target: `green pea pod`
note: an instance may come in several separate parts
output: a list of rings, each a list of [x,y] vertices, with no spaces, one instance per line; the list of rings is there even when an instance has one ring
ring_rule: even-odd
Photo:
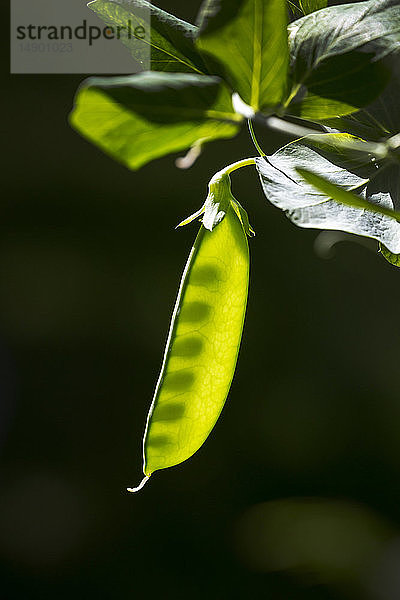
[[[144,479],[138,488],[127,488],[131,492],[141,488],[154,471],[179,464],[194,454],[205,441],[221,413],[232,381],[239,349],[245,314],[248,289],[249,265],[249,253],[247,239],[243,226],[234,205],[230,202],[224,219],[211,231],[201,227],[190,254],[182,279],[172,319],[162,367],[149,414],[144,439]]]

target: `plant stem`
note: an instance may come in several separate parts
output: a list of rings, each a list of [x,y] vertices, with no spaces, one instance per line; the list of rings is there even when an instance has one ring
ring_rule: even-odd
[[[233,172],[243,167],[254,165],[255,165],[255,158],[248,158],[236,162],[229,165],[224,168],[214,175],[212,179],[213,179],[220,176],[228,175]]]
[[[251,138],[254,145],[257,150],[262,157],[266,155],[265,154],[261,148],[256,138],[253,126],[251,119],[248,119],[248,126]]]
[[[311,134],[321,134],[317,130],[290,122],[275,116],[271,116],[262,118],[262,122],[270,128],[289,135],[293,135],[301,137],[304,137]]]
[[[293,88],[290,94],[285,102],[283,106],[283,108],[287,108],[291,102],[298,92],[301,86],[301,84],[299,83]]]
[[[389,146],[391,153],[391,157],[398,162],[400,162],[400,156],[399,152],[400,146],[400,133],[394,135],[387,140],[387,145]]]
[[[255,118],[256,121],[262,123],[268,127],[283,133],[301,138],[312,135],[316,141],[329,144],[329,133],[321,133],[314,129],[290,122],[275,116],[265,117],[258,114]],[[369,153],[378,159],[384,159],[388,154],[388,148],[385,143],[381,143],[362,141],[355,139],[348,140],[344,138],[340,140],[340,146],[349,150],[357,150],[365,153]],[[339,141],[335,139],[335,145],[338,145]]]
[[[390,148],[395,150],[400,148],[400,133],[394,135],[387,140],[387,142]]]

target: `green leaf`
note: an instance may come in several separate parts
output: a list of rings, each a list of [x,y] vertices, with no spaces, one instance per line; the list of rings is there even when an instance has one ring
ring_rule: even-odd
[[[194,38],[197,31],[196,27],[154,6],[145,0],[94,0],[87,5],[92,10],[108,25],[113,27],[126,26],[131,19],[133,29],[138,26],[142,26],[147,31],[142,44],[151,44],[150,52],[151,70],[159,71],[178,72],[205,73],[206,69],[202,59],[194,45]],[[121,42],[127,46],[136,60],[147,66],[145,61],[148,55],[146,50],[144,58],[141,52],[141,46],[137,40],[133,41],[128,35],[127,30],[120,29]],[[151,15],[151,30],[148,31],[148,15]]]
[[[394,165],[392,170],[387,167],[379,169],[374,161],[368,162],[355,160],[353,156],[342,153],[340,143],[336,154],[331,147],[322,148],[317,146],[313,147],[308,139],[291,142],[271,156],[256,159],[256,165],[264,192],[269,202],[286,212],[287,216],[299,227],[338,230],[377,239],[395,253],[400,253],[400,224],[393,218],[393,209],[399,210],[400,166]],[[334,184],[332,188],[322,188],[307,183],[299,173],[299,169],[324,174],[325,186]],[[341,203],[331,199],[338,186],[342,193]],[[339,140],[345,134],[337,134]],[[372,210],[371,203],[377,206]]]
[[[292,90],[286,103],[290,114],[313,120],[321,120],[351,113],[368,104],[378,96],[390,79],[389,65],[385,63],[385,57],[399,50],[400,36],[400,6],[397,0],[370,1],[326,8],[296,21],[289,26],[290,39]]]
[[[113,157],[132,169],[137,169],[153,159],[191,147],[197,140],[209,141],[221,138],[229,138],[237,133],[241,118],[233,110],[229,91],[218,78],[186,74],[165,74],[148,72],[132,76],[109,78],[89,78],[78,91],[73,112],[70,119],[73,127],[80,133]]]
[[[205,56],[215,61],[218,67],[214,69],[215,73],[224,77],[245,103],[255,110],[267,110],[281,103],[287,91],[288,48],[287,43],[287,17],[286,4],[281,0],[206,0],[202,8],[199,19],[200,33],[197,39],[197,46]]]

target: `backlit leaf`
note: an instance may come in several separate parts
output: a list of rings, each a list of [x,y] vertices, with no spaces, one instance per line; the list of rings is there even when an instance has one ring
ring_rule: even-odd
[[[208,141],[220,138],[229,138],[237,133],[241,118],[233,110],[229,91],[218,78],[186,74],[166,74],[148,72],[132,76],[109,78],[89,78],[78,91],[74,109],[71,115],[71,124],[80,133],[116,159],[132,169],[137,169],[148,162],[163,155],[187,149],[199,140]]]
[[[285,1],[280,0],[205,0],[199,18],[200,33],[196,44],[206,57],[212,58],[218,66],[214,66],[214,72],[226,78],[234,91],[238,93],[243,101],[255,110],[266,110],[279,104],[284,98],[287,88],[288,49],[287,40],[287,13]]]
[[[387,168],[379,170],[375,162],[357,164],[352,157],[319,148],[313,148],[307,140],[299,140],[289,144],[271,156],[256,159],[256,166],[259,173],[264,193],[270,202],[286,212],[287,216],[298,226],[308,228],[339,230],[376,239],[386,246],[391,252],[400,253],[400,224],[392,217],[367,210],[371,202],[388,215],[393,210],[398,211],[396,184],[399,180],[397,164],[393,168],[393,172]],[[353,192],[348,197],[341,196],[341,204],[333,199],[332,188],[319,189],[304,180],[298,171],[300,169],[324,174],[325,184],[339,186],[342,192]]]
[[[205,72],[205,66],[194,45],[194,40],[197,30],[195,26],[183,21],[151,4],[145,0],[94,0],[87,5],[108,25],[116,27],[126,25],[131,19],[133,28],[140,26],[148,30],[147,14],[151,16],[151,31],[146,33],[144,43],[151,44],[150,57],[152,70],[160,71],[200,73]],[[121,29],[121,42],[128,47],[134,58],[140,62],[144,61],[140,53],[140,44],[130,38],[126,30]]]
[[[379,95],[389,80],[390,70],[384,59],[393,52],[398,52],[400,48],[400,3],[396,0],[371,1],[331,7],[316,12],[296,21],[289,26],[290,37],[292,90],[287,102],[290,113],[311,120],[319,120],[348,114],[368,104]]]

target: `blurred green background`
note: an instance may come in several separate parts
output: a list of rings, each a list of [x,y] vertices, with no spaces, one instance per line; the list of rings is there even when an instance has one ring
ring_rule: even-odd
[[[156,474],[140,494],[129,495],[124,488],[141,480],[141,439],[160,364],[176,291],[197,225],[174,231],[175,224],[202,205],[210,176],[231,161],[256,154],[244,130],[234,141],[211,144],[190,171],[177,171],[173,156],[156,161],[134,174],[110,159],[70,130],[66,120],[81,76],[51,76],[7,76],[5,140],[0,218],[0,575],[2,600],[162,598],[184,599],[267,598],[273,600],[399,599],[400,595],[400,469],[399,326],[400,273],[375,253],[356,243],[339,243],[331,261],[319,257],[313,248],[318,232],[298,229],[264,199],[255,172],[248,168],[233,176],[233,192],[248,211],[257,235],[251,242],[251,284],[245,332],[233,386],[221,419],[204,447],[185,464]],[[159,0],[156,4],[193,22],[198,8],[197,2]],[[269,132],[257,131],[268,154],[287,140]]]

